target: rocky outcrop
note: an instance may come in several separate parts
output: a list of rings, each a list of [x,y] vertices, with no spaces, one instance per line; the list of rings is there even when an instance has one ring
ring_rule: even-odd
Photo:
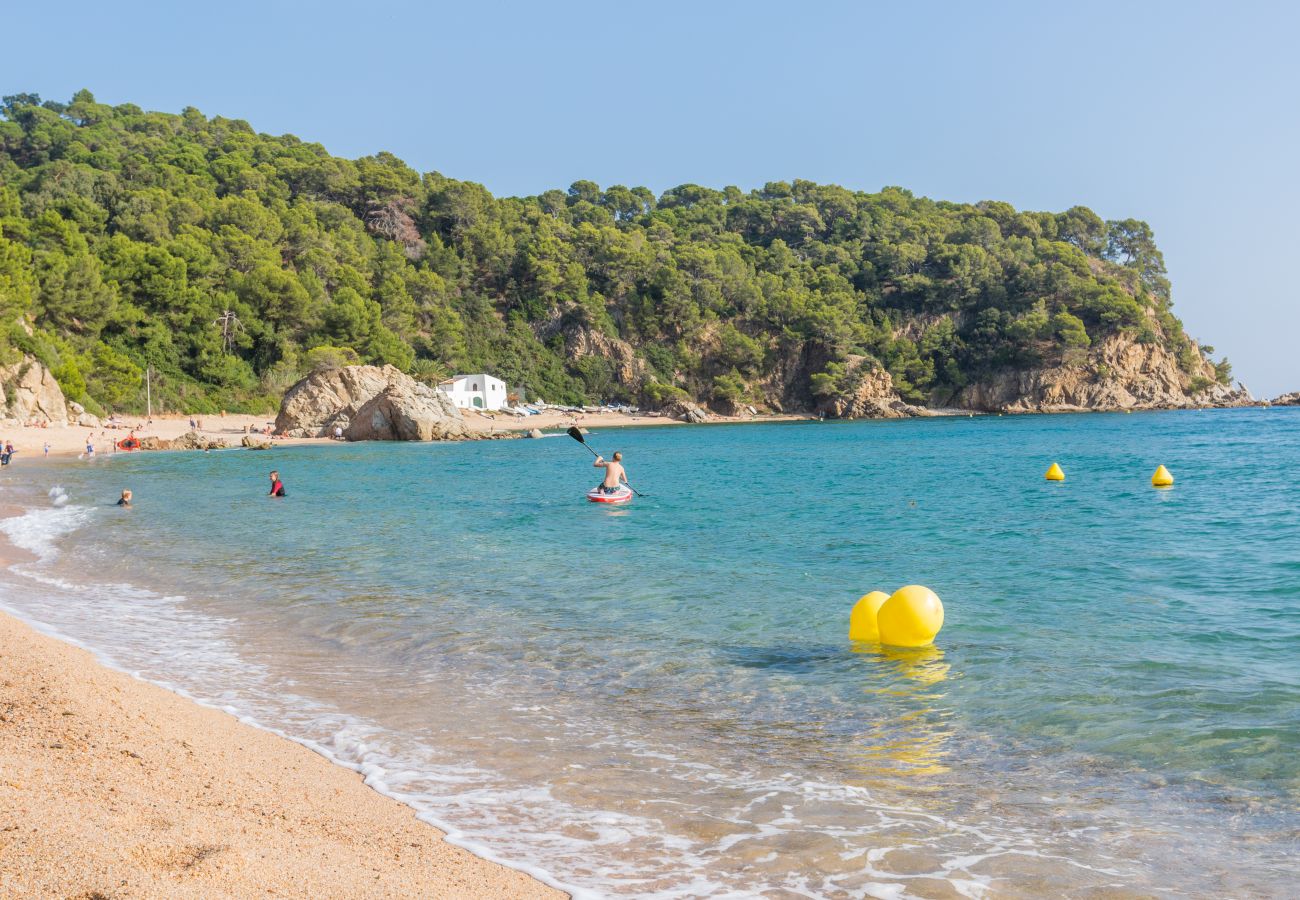
[[[1300,406],[1300,390],[1282,395],[1270,401],[1270,405],[1277,406]]]
[[[1235,391],[1214,382],[1215,370],[1209,362],[1201,359],[1195,374],[1206,387],[1194,395],[1195,380],[1179,366],[1177,358],[1159,343],[1141,343],[1124,334],[1107,337],[1087,353],[1080,353],[1053,366],[1004,371],[971,384],[957,392],[950,403],[955,407],[980,411],[1015,413],[1102,410],[1169,409],[1214,406],[1252,405],[1255,401],[1242,386]]]
[[[361,405],[385,389],[389,380],[389,367],[396,374],[402,374],[392,367],[347,366],[313,372],[292,386],[285,394],[275,421],[275,433],[290,437],[332,437],[335,424],[346,427]]]
[[[59,425],[67,424],[69,417],[68,408],[62,390],[48,369],[38,361],[28,356],[11,365],[0,367],[0,386],[3,390],[4,416],[23,422],[33,421]]]
[[[471,437],[458,409],[444,395],[406,376],[401,376],[359,408],[344,431],[346,440],[395,440],[406,441],[459,440]]]
[[[709,421],[710,415],[703,409],[695,403],[685,400],[675,400],[662,411],[668,416],[685,422],[698,424]]]
[[[576,361],[590,357],[604,358],[611,363],[614,380],[631,394],[635,396],[650,379],[650,371],[646,362],[636,355],[634,347],[626,341],[608,335],[589,324],[587,311],[577,304],[569,303],[556,308],[550,317],[536,329],[539,339],[546,342],[558,334],[563,338],[565,355],[569,360]]]
[[[282,402],[275,424],[275,433],[291,437],[333,437],[336,424],[341,427],[347,440],[431,440],[472,438],[460,412],[446,396],[406,375],[392,366],[347,366],[312,373],[289,389]]]
[[[191,431],[173,439],[166,439],[153,436],[139,437],[139,450],[146,451],[171,450],[215,450],[226,449],[230,446],[224,439],[208,437],[196,431]]]
[[[926,411],[904,402],[896,392],[890,373],[884,369],[870,365],[864,357],[851,356],[846,363],[845,374],[841,380],[842,387],[836,394],[821,399],[817,408],[818,413],[831,418],[854,419],[859,418],[900,418],[925,415]]]
[[[170,449],[179,450],[209,450],[226,449],[229,445],[224,439],[208,437],[196,431],[190,431],[170,441]]]
[[[1220,408],[1247,407],[1262,405],[1253,396],[1243,383],[1237,382],[1236,388],[1216,383],[1193,395],[1194,405]]]
[[[273,443],[270,437],[263,435],[246,434],[241,439],[241,447],[253,450],[268,450],[272,448]]]
[[[408,259],[416,260],[425,252],[426,245],[411,214],[415,205],[412,199],[402,197],[385,202],[373,201],[368,207],[364,219],[367,230],[373,234],[387,238],[401,244]]]

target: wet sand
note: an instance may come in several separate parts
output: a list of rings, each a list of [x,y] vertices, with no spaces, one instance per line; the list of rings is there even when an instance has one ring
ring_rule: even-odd
[[[88,652],[36,632],[10,616],[0,613],[0,896],[104,898],[250,896],[299,897],[564,897],[527,875],[480,858],[445,842],[438,830],[416,819],[413,810],[364,786],[360,776],[295,743],[98,664]],[[0,565],[14,561],[16,550],[0,547]]]

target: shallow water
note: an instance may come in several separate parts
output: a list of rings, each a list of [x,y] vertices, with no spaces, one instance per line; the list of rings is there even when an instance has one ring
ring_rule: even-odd
[[[678,896],[1016,896],[1124,894],[1282,896],[1294,882],[1300,767],[1300,409],[619,430],[590,436],[597,450],[623,449],[633,484],[649,496],[619,510],[582,502],[595,477],[588,454],[567,438],[451,445],[357,445],[206,454],[150,454],[4,471],[0,486],[32,511],[2,526],[13,539],[43,555],[0,584],[7,607],[97,650],[119,665],[297,738],[362,771],[478,852],[525,866],[582,893]],[[922,582],[942,596],[948,621],[933,648],[904,652],[849,644],[847,611],[864,591]],[[289,499],[263,497],[269,465],[284,473]],[[1148,484],[1158,462],[1178,478],[1170,491]],[[122,486],[135,490],[135,509],[109,506]],[[1066,470],[1063,485],[1041,478],[1054,459]],[[70,500],[56,508],[46,492],[58,482]]]

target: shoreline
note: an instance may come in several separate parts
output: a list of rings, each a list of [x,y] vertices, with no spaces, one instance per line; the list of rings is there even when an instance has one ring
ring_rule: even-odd
[[[617,413],[574,413],[547,412],[521,419],[502,412],[491,419],[476,411],[463,411],[466,428],[479,435],[514,434],[525,436],[533,429],[554,433],[575,424],[587,428],[657,427],[661,426],[769,424],[803,422],[894,421],[887,417],[823,419],[808,413],[777,413],[748,416],[723,416],[712,414],[707,422],[692,423],[663,416]],[[173,440],[189,432],[187,415],[165,414],[139,429],[108,429],[71,425],[46,427],[15,425],[0,429],[0,438],[14,441],[18,462],[30,463],[44,458],[43,444],[50,443],[48,458],[82,458],[87,440],[94,441],[97,457],[111,457],[123,451],[112,451],[107,443],[123,439],[129,434]],[[924,415],[902,417],[898,420],[917,418],[984,418],[1082,414],[1120,414],[1237,409],[1274,409],[1286,407],[1263,404],[1215,407],[1116,409],[1070,409],[1005,412],[981,412],[952,408],[927,409]],[[273,419],[274,415],[231,414],[216,418],[222,427],[205,427],[198,433],[207,438],[227,440],[230,450],[240,450],[245,425],[257,429]],[[347,445],[357,442],[320,438],[287,438],[273,437],[271,449],[282,446]]]
[[[133,433],[139,438],[152,437],[173,440],[189,432],[189,416],[177,414],[159,414],[150,423],[138,422],[142,427],[108,429],[71,425],[45,427],[22,425],[0,428],[0,439],[13,440],[17,454],[15,462],[30,463],[46,457],[42,445],[50,443],[48,458],[68,459],[83,457],[87,440],[94,443],[97,458],[109,458],[129,451],[115,451],[109,446]],[[618,413],[593,413],[581,414],[548,412],[522,419],[501,412],[491,419],[475,411],[464,411],[464,420],[468,429],[478,435],[509,434],[525,435],[533,429],[562,430],[575,423],[583,427],[636,427],[679,426],[691,424],[664,416],[633,415]],[[209,418],[199,432],[205,438],[226,440],[231,446],[225,449],[239,450],[245,426],[256,430],[275,418],[273,413],[265,415],[234,414]],[[800,414],[773,414],[750,417],[713,417],[707,424],[733,424],[816,421],[816,417]],[[283,446],[348,445],[356,442],[335,440],[327,437],[286,438],[272,437],[272,449]]]
[[[369,787],[359,773],[293,740],[106,665],[89,650],[45,632],[4,607],[0,610],[0,894],[11,896],[192,896],[397,897],[422,896],[562,898],[567,895],[525,873],[453,845],[441,830],[417,818],[416,810]],[[0,566],[7,568],[32,557],[0,536]],[[11,507],[0,510],[5,519],[22,511]]]

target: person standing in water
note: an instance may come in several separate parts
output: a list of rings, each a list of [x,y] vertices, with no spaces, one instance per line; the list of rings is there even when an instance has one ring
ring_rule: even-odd
[[[116,504],[117,506],[126,507],[130,507],[132,504],[132,491],[128,489],[124,489],[121,493],[120,497]]]
[[[271,488],[269,496],[278,497],[287,497],[283,483],[280,479],[278,471],[271,471],[269,475],[271,482]]]
[[[611,462],[598,455],[593,463],[594,467],[606,469],[603,483],[597,488],[606,494],[613,494],[618,492],[627,480],[625,469],[621,463],[622,457],[621,452],[614,452]]]

